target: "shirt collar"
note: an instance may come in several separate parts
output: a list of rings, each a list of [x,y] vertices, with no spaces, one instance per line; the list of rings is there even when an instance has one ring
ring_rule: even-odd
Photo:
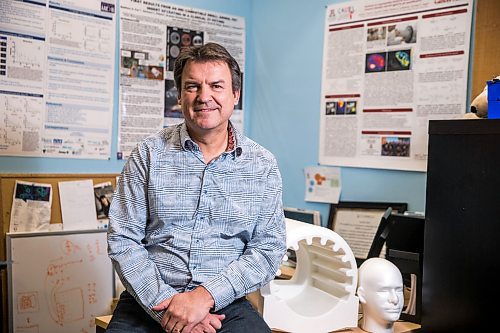
[[[241,141],[242,143],[242,137],[240,133],[236,129],[233,124],[229,120],[229,135],[230,135],[229,139],[230,141],[226,153],[232,153],[234,158],[241,156],[242,152]],[[197,146],[194,141],[190,137],[185,122],[183,122],[180,127],[180,138],[182,145],[185,150],[192,150]],[[232,147],[231,144],[231,137],[232,139]]]
[[[233,141],[233,147],[229,147],[227,148],[233,148],[227,151],[231,152],[234,158],[241,157],[243,150],[241,145],[242,141],[242,136],[234,126],[230,120],[229,123],[229,127],[230,129],[229,134],[232,135]]]
[[[190,137],[185,122],[183,122],[180,127],[180,138],[182,146],[185,150],[193,150],[196,146],[194,142]]]

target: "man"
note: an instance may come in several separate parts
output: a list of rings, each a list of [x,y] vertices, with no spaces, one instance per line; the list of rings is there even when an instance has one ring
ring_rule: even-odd
[[[365,331],[375,333],[392,333],[394,330],[394,322],[399,319],[404,304],[403,289],[403,282],[401,273],[397,267],[391,262],[383,258],[373,257],[363,262],[358,271],[358,287],[357,292],[363,311],[363,317],[360,327]]]
[[[163,331],[175,333],[254,332],[270,332],[269,327],[245,299],[245,295],[261,287],[274,278],[286,250],[281,178],[275,158],[269,151],[237,132],[229,120],[234,107],[240,98],[241,72],[235,59],[221,45],[210,43],[203,46],[184,48],[175,63],[174,77],[178,91],[178,98],[185,120],[182,124],[167,128],[141,142],[133,151],[122,172],[111,205],[108,235],[108,252],[125,287],[106,332],[150,332]]]

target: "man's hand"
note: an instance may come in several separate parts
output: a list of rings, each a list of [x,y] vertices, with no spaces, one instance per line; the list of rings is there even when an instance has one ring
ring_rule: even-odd
[[[216,333],[216,330],[220,329],[222,326],[222,320],[224,320],[225,316],[226,315],[221,315],[213,314],[209,313],[202,321],[195,326],[191,332],[192,333]]]
[[[153,307],[152,310],[159,311],[166,310],[162,318],[161,323],[162,328],[167,332],[172,333],[181,333],[191,332],[196,325],[206,318],[214,304],[214,300],[210,294],[204,287],[200,286],[191,291],[177,294],[170,298]]]

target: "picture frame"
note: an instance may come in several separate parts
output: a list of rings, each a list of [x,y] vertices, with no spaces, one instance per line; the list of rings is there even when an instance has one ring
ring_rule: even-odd
[[[389,208],[392,209],[388,212],[401,213],[407,211],[408,204],[404,202],[373,202],[351,201],[339,201],[338,203],[330,205],[330,211],[328,221],[328,227],[342,237],[351,248],[356,259],[358,266],[367,258],[380,225]],[[385,257],[385,249],[383,249],[380,254]]]

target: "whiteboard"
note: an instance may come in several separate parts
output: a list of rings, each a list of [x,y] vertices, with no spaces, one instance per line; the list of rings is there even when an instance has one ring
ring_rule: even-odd
[[[35,233],[7,233],[7,252],[8,260],[11,265],[8,271],[9,290],[10,332],[19,333],[66,333],[70,332],[87,333],[95,332],[95,317],[110,314],[114,288],[112,264],[107,254],[106,230],[90,230],[86,231],[70,231]]]

